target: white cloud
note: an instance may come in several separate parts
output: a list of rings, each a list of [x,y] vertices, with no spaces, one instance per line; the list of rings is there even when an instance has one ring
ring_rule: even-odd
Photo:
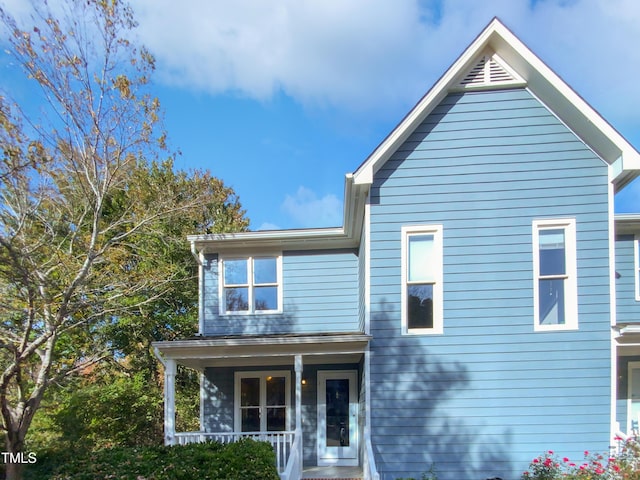
[[[280,230],[279,226],[273,223],[267,222],[263,222],[257,229],[258,231],[271,230]]]
[[[301,185],[294,195],[287,195],[282,205],[282,210],[292,218],[297,226],[304,228],[327,227],[334,227],[342,225],[343,216],[342,201],[337,198],[334,194],[326,194],[321,198],[313,191]]]
[[[491,0],[480,2],[461,0],[444,0],[441,4],[411,0],[393,3],[386,0],[332,0],[309,2],[290,0],[267,2],[255,0],[192,0],[185,2],[170,0],[134,0],[133,4],[140,22],[142,39],[158,56],[160,74],[165,82],[213,93],[233,92],[256,99],[267,99],[280,89],[303,104],[337,107],[348,110],[387,110],[400,102],[403,109],[418,99],[493,16],[499,16],[546,61],[588,98],[596,97],[616,113],[629,116],[640,108],[640,97],[619,94],[635,90],[635,80],[640,73],[640,2],[634,0],[539,0],[532,5],[530,0]]]

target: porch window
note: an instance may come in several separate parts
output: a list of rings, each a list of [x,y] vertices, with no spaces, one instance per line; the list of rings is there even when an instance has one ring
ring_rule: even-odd
[[[235,427],[236,431],[247,432],[283,431],[290,430],[289,418],[290,400],[291,395],[290,388],[290,372],[286,371],[276,372],[237,372],[235,378]]]
[[[534,306],[535,330],[539,331],[550,330],[564,330],[577,328],[577,309],[576,226],[574,218],[533,221],[533,258],[534,280]]]
[[[412,226],[402,227],[402,330],[404,334],[443,334],[443,266],[442,225],[428,225],[426,226]]]
[[[225,258],[220,259],[220,310],[220,314],[257,313],[269,313],[281,311],[281,265],[280,257],[274,256],[259,257]]]

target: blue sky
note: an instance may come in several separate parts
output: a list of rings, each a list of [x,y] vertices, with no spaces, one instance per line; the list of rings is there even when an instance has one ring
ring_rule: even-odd
[[[386,136],[495,15],[500,19],[635,146],[640,149],[640,95],[636,79],[640,78],[640,2],[633,0],[271,0],[132,0],[140,24],[138,37],[157,56],[155,90],[162,103],[171,146],[183,152],[176,165],[183,169],[208,169],[235,189],[255,229],[323,227],[341,225],[344,180]],[[616,197],[617,212],[640,212],[640,182],[635,182]],[[0,0],[10,8],[20,9],[23,0]]]

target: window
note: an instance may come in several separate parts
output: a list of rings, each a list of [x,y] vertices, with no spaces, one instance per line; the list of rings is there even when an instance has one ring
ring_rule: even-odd
[[[548,330],[561,330],[576,329],[578,325],[577,312],[577,279],[576,256],[576,226],[574,218],[533,221],[533,258],[534,280],[534,306],[535,330],[541,331]]]
[[[247,432],[285,431],[290,429],[289,419],[290,397],[290,371],[278,371],[276,372],[235,372],[235,431]]]
[[[410,226],[402,228],[402,330],[404,334],[443,334],[443,268],[442,225],[430,225],[428,226]]]
[[[280,257],[224,258],[220,260],[221,283],[220,300],[220,314],[280,312],[281,305]]]

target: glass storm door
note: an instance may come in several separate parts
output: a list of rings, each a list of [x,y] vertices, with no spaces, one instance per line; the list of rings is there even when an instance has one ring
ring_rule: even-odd
[[[317,433],[318,441],[318,465],[340,465],[349,466],[358,465],[358,418],[357,371],[318,371],[318,429]]]

